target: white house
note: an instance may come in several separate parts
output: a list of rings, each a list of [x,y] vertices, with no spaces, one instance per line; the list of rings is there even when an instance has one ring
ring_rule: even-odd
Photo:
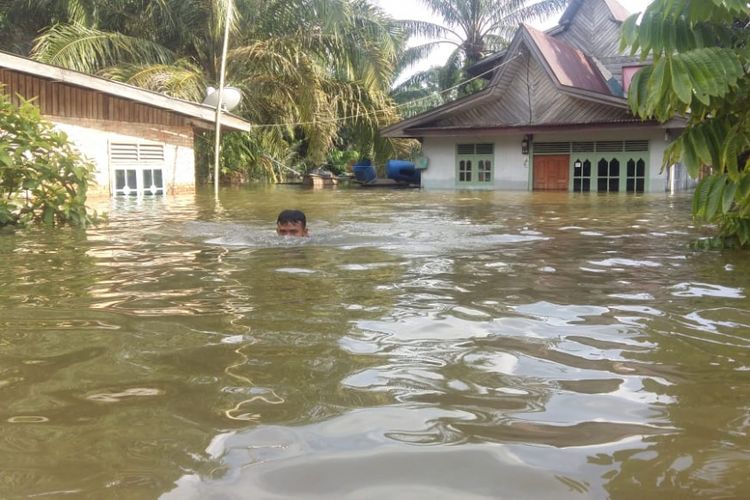
[[[625,95],[630,79],[641,65],[638,58],[620,52],[620,26],[629,13],[614,0],[573,0],[555,28],[542,32],[525,25],[519,27],[508,49],[483,59],[471,69],[476,74],[484,74],[489,80],[487,87],[479,92],[387,127],[380,132],[386,137],[419,138],[429,165],[422,173],[422,187],[444,189],[546,190],[581,192],[648,192],[665,191],[668,182],[667,171],[661,172],[662,155],[671,138],[684,127],[682,120],[674,120],[666,124],[641,120],[630,113]]]
[[[216,108],[179,99],[118,82],[38,62],[23,57],[0,51],[0,91],[7,94],[17,103],[20,95],[25,99],[34,99],[44,117],[69,136],[81,153],[96,164],[96,184],[88,192],[93,195],[133,195],[190,192],[195,190],[195,169],[194,138],[198,130],[214,130]],[[222,113],[222,131],[249,131],[252,124],[235,116]]]

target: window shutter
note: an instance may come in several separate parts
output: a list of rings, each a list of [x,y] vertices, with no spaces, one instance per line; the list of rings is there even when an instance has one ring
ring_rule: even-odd
[[[475,151],[475,145],[473,144],[458,144],[457,147],[457,154],[462,155],[473,155]]]

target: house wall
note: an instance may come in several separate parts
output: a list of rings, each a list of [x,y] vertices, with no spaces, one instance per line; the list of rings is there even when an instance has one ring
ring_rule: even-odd
[[[529,157],[521,154],[520,146],[523,134],[496,137],[488,136],[432,137],[425,138],[423,144],[423,153],[429,160],[429,167],[422,172],[421,183],[425,189],[457,189],[456,180],[456,145],[468,143],[494,143],[494,171],[493,182],[485,187],[472,187],[472,189],[488,189],[508,191],[528,190],[529,181]]]
[[[423,142],[423,153],[429,160],[429,167],[422,172],[422,186],[426,189],[457,189],[456,176],[456,145],[468,143],[494,143],[494,175],[493,182],[485,187],[472,187],[468,189],[490,189],[504,191],[531,190],[531,173],[532,155],[521,155],[521,143],[524,133],[510,135],[492,136],[426,137]],[[656,128],[640,129],[627,129],[575,132],[534,133],[534,142],[569,142],[581,141],[583,137],[587,141],[628,140],[649,140],[649,161],[645,192],[664,192],[667,187],[667,171],[661,172],[662,157],[667,144],[664,139],[664,130]]]
[[[82,153],[96,164],[96,175],[97,186],[92,186],[89,192],[91,196],[110,194],[112,167],[109,162],[109,142],[144,143],[163,143],[165,158],[162,167],[166,193],[192,192],[195,188],[194,132],[190,121],[178,113],[134,102],[101,92],[6,69],[0,69],[0,91],[10,96],[12,102],[20,104],[19,95],[26,99],[33,99],[45,117],[68,135]]]
[[[81,118],[99,120],[109,120],[117,122],[143,123],[176,126],[188,125],[189,121],[183,116],[174,112],[135,102],[119,97],[61,82],[38,77],[7,69],[0,68],[0,91],[8,95],[14,104],[20,104],[19,95],[28,100],[33,99],[44,115],[69,118]]]
[[[193,147],[193,129],[188,126],[148,125],[104,120],[68,119],[62,117],[46,116],[59,129],[65,132],[76,145],[81,153],[96,164],[96,186],[92,186],[89,192],[91,196],[110,195],[113,168],[109,160],[109,142],[142,143],[164,143],[164,161],[162,167],[166,192],[171,194],[193,192],[195,188],[195,163]]]

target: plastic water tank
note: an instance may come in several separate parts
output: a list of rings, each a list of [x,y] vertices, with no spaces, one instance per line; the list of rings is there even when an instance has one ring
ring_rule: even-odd
[[[363,164],[357,164],[353,165],[352,169],[354,176],[356,180],[362,183],[373,183],[376,179],[376,172],[375,167],[371,165],[369,161],[366,161],[366,165],[365,162],[360,162]]]
[[[415,164],[412,162],[404,160],[388,160],[386,163],[386,173],[387,177],[396,181],[412,184],[419,184],[421,177],[420,171],[416,169]]]

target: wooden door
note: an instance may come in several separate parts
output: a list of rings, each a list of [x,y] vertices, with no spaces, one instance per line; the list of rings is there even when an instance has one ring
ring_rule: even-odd
[[[569,188],[569,155],[546,155],[542,156],[534,156],[533,163],[533,190],[562,191],[567,191]]]

